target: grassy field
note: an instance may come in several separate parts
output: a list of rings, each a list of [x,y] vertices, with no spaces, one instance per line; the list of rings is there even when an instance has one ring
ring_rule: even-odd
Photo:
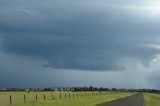
[[[94,106],[101,103],[114,100],[120,98],[128,96],[132,94],[133,93],[125,93],[115,92],[117,93],[105,92],[101,93],[101,94],[97,92],[29,92],[31,93],[23,92],[1,92],[0,95],[0,106],[11,106],[10,103],[10,94],[12,98],[12,106]],[[25,96],[25,101],[24,98],[24,94]],[[36,98],[36,94],[37,96],[37,101]]]
[[[144,93],[144,102],[145,100],[144,106],[160,106],[160,94]]]

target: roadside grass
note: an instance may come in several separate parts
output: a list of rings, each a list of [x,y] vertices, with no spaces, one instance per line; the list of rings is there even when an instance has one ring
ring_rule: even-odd
[[[105,93],[107,94],[92,96],[86,96],[77,98],[65,99],[61,99],[60,101],[60,99],[52,101],[51,100],[49,101],[36,102],[32,102],[24,104],[25,103],[21,104],[13,105],[14,106],[95,106],[99,104],[114,100],[128,96],[132,95],[132,93]]]
[[[56,99],[60,98],[59,97],[60,92],[28,92],[30,93],[26,92],[20,92],[16,91],[18,92],[0,92],[0,106],[10,106],[10,102],[9,98],[11,95],[12,99],[12,103],[13,105],[15,104],[19,104],[24,103],[24,94],[26,97],[26,102],[31,102],[36,101],[36,93],[38,96],[38,101],[43,101],[43,96],[45,93],[46,99],[47,100],[51,100],[51,95],[54,95],[55,100]],[[63,92],[60,94],[64,94]]]
[[[144,93],[144,106],[160,106],[160,94],[146,93]]]

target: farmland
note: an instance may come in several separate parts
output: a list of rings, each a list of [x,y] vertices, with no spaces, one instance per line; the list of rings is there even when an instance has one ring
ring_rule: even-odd
[[[160,106],[160,94],[144,93],[144,98],[145,102],[144,105],[147,106]]]
[[[160,94],[152,93],[139,93],[123,92],[113,92],[105,91],[101,92],[95,91],[83,91],[79,92],[65,91],[35,91],[37,92],[29,91],[31,92],[23,91],[16,91],[14,92],[0,92],[0,106],[95,106],[99,104],[104,104],[107,102],[111,102],[112,105],[113,104],[121,104],[128,103],[124,105],[130,106],[131,104],[131,106],[135,103],[137,103],[136,101],[141,99],[143,101],[144,105],[142,106],[158,106],[160,103]],[[111,106],[109,105],[104,105],[107,106]],[[113,100],[114,103],[112,103]],[[118,105],[113,105],[116,106]],[[135,97],[134,95],[135,93]]]
[[[71,106],[75,106],[76,103],[76,106],[92,106],[103,103],[104,102],[110,101],[121,98],[122,98],[133,94],[131,93],[111,92],[101,92],[103,93],[95,92],[1,92],[0,95],[0,106],[36,106]]]

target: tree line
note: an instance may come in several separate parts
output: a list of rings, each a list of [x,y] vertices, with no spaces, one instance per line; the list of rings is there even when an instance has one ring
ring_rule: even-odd
[[[124,89],[112,88],[108,88],[98,87],[100,88],[96,87],[90,86],[88,87],[74,87],[68,88],[70,87],[66,87],[60,88],[62,87],[56,88],[0,88],[0,91],[3,92],[8,92],[6,91],[10,92],[19,91],[23,91],[32,92],[30,91],[34,92],[47,91],[63,91],[68,92],[66,91],[71,92],[69,91],[76,92],[93,91],[97,91],[101,92],[104,91],[119,92],[150,92],[154,93],[155,91],[155,93],[159,92],[160,94],[160,90],[152,89]]]

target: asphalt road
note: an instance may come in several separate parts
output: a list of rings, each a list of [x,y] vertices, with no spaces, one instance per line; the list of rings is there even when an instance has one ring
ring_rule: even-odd
[[[141,93],[137,93],[137,94],[127,97],[123,98],[113,101],[109,102],[99,105],[96,106],[143,106],[144,99],[143,98],[143,94]]]

